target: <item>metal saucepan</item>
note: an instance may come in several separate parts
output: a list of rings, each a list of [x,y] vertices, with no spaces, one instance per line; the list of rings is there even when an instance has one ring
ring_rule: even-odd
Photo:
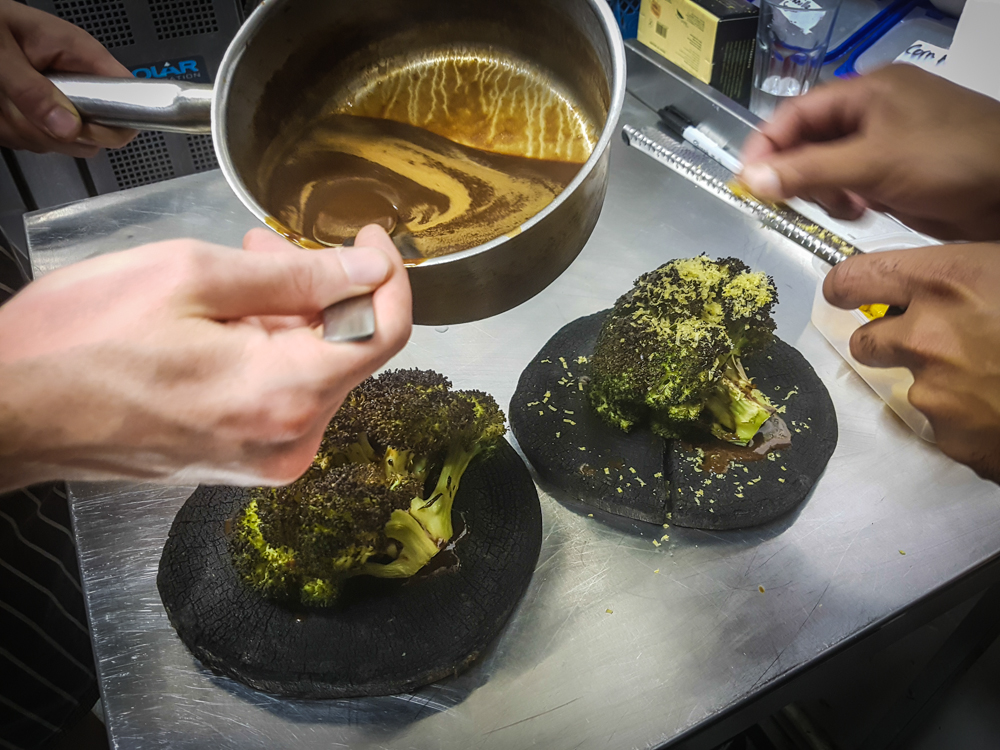
[[[583,248],[598,219],[607,186],[610,141],[622,108],[625,86],[625,59],[620,33],[606,0],[374,0],[360,3],[343,0],[265,0],[244,24],[228,48],[213,87],[174,81],[121,80],[59,75],[50,76],[89,121],[140,129],[212,133],[220,167],[231,188],[253,214],[273,226],[261,196],[259,168],[262,154],[295,122],[321,111],[332,98],[378,85],[395,70],[436,54],[494,56],[544,78],[555,93],[593,124],[594,140],[591,154],[569,185],[548,206],[505,235],[466,250],[427,259],[408,268],[414,299],[414,322],[433,326],[478,320],[507,310],[536,295],[564,271]]]

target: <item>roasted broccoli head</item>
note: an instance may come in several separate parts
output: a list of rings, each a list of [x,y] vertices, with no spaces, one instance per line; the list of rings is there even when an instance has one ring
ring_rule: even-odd
[[[354,403],[359,415],[354,430],[362,429],[366,438],[376,445],[387,481],[393,486],[400,482],[423,481],[437,477],[433,487],[423,494],[414,497],[410,512],[440,548],[452,537],[451,507],[463,473],[474,458],[484,451],[490,450],[506,432],[505,416],[491,396],[478,390],[454,391],[448,378],[434,372],[418,370],[395,370],[369,379],[357,387]],[[330,426],[344,433],[338,415]]]
[[[236,568],[246,581],[267,596],[318,606],[335,602],[343,581],[352,576],[409,577],[422,568],[453,536],[451,509],[462,475],[472,460],[493,448],[506,432],[504,414],[490,395],[477,391],[454,391],[448,379],[431,371],[395,370],[366,380],[351,392],[328,427],[312,466],[300,479],[285,488],[257,488],[238,520],[231,547]]]
[[[591,359],[589,398],[596,411],[609,423],[628,432],[634,425],[646,425],[663,437],[679,437],[703,427],[730,443],[748,444],[775,408],[754,386],[741,365],[740,356],[766,348],[775,327],[770,313],[778,298],[773,280],[762,272],[754,272],[738,259],[728,258],[717,261],[701,257],[671,261],[637,279],[633,288],[619,299],[605,321]]]

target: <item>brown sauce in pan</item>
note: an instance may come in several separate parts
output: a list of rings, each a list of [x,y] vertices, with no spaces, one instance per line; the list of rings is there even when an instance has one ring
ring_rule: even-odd
[[[264,206],[277,221],[271,225],[302,246],[338,246],[368,224],[378,224],[390,232],[399,229],[409,233],[414,247],[425,257],[433,257],[473,247],[514,231],[551,202],[575,176],[582,164],[492,153],[456,143],[422,128],[388,120],[332,114],[317,120],[277,158],[265,185]]]
[[[592,153],[601,132],[570,92],[544,69],[489,48],[456,47],[385,60],[336,87],[334,94],[321,103],[320,115],[299,119],[293,111],[282,132],[261,156],[255,191],[275,230],[304,247],[338,245],[368,223],[379,224],[391,232],[406,233],[407,245],[427,259],[518,233],[522,224],[547,206],[566,187]],[[312,103],[302,111],[314,111]]]

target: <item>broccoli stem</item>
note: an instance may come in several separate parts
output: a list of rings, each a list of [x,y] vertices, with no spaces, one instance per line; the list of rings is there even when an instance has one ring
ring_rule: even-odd
[[[427,534],[421,525],[408,511],[398,509],[393,511],[385,527],[386,536],[402,544],[402,550],[394,562],[382,564],[366,562],[360,572],[373,576],[389,578],[410,577],[422,568],[439,550],[438,545]]]
[[[371,445],[365,433],[360,433],[356,442],[349,445],[344,449],[342,454],[338,451],[334,451],[331,455],[344,455],[349,463],[360,464],[371,463],[376,461],[376,453],[374,449]]]
[[[410,466],[413,459],[413,455],[412,451],[388,447],[383,458],[383,465],[385,469],[387,478],[391,480],[395,477],[400,476],[408,476],[410,472]]]
[[[447,454],[439,479],[434,489],[429,495],[427,500],[418,497],[413,500],[410,512],[420,523],[430,537],[441,547],[451,539],[453,532],[451,513],[454,500],[462,476],[470,463],[483,448],[478,443],[473,450],[469,451],[459,447],[452,447]]]
[[[759,429],[775,411],[774,407],[764,395],[756,389],[746,374],[738,357],[734,354],[728,360],[722,377],[719,381],[715,391],[706,402],[706,406],[717,421],[712,426],[712,431],[715,436],[725,441],[747,446],[751,442]]]
[[[397,480],[415,478],[421,481],[425,480],[430,462],[430,457],[417,455],[411,450],[398,449],[390,447],[386,449],[383,459],[383,467],[386,472],[387,479],[392,483]]]

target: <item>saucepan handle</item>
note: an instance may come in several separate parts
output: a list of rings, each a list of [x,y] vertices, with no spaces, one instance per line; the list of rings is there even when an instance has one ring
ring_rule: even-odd
[[[367,294],[344,300],[323,310],[323,339],[329,342],[344,342],[369,340],[374,334],[376,329],[372,294]],[[347,238],[344,243],[345,247],[354,246],[354,238]]]
[[[47,77],[74,105],[84,120],[98,124],[143,130],[153,130],[186,133],[211,133],[211,107],[213,88],[210,84],[201,84],[171,80],[152,81],[127,78],[117,78],[75,74],[52,74]]]
[[[375,318],[372,295],[366,294],[339,302],[325,309],[323,313],[323,339],[329,342],[339,342],[362,341],[370,339],[375,334]]]

